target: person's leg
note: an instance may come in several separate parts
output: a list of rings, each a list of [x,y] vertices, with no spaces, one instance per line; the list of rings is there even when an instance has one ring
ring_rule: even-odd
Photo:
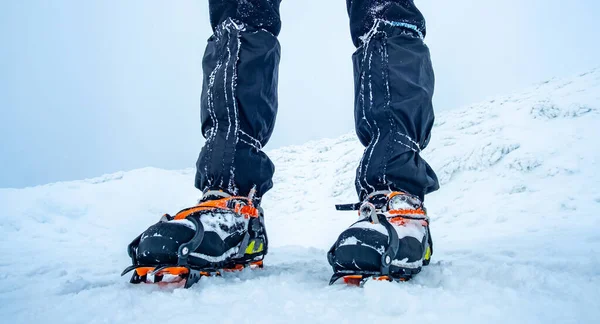
[[[204,75],[201,104],[202,131],[206,141],[198,158],[195,184],[197,188],[205,192],[209,190],[222,190],[232,195],[248,196],[254,188],[257,200],[272,187],[273,165],[262,149],[269,139],[273,130],[277,109],[277,88],[280,48],[277,38],[281,25],[279,14],[280,0],[209,0],[210,18],[214,33],[209,40],[203,60]]]
[[[186,278],[185,288],[191,286],[202,276],[220,269],[239,269],[247,266],[260,268],[269,248],[263,211],[258,205],[263,194],[271,188],[274,165],[262,151],[273,130],[277,108],[277,87],[280,47],[276,37],[280,30],[279,7],[280,0],[209,0],[211,24],[215,33],[209,39],[203,61],[204,74],[201,105],[202,132],[206,140],[197,162],[196,187],[204,192],[197,205],[182,210],[173,216],[167,214],[132,241],[127,250],[133,262],[123,273],[133,271],[130,283],[151,282],[161,282],[168,273],[177,280]]]
[[[356,182],[357,191],[361,200],[371,193],[380,190],[403,190],[423,199],[425,194],[437,190],[439,186],[435,173],[419,154],[428,144],[434,120],[432,101],[434,86],[434,76],[429,51],[423,40],[426,32],[424,19],[412,0],[347,0],[352,39],[358,48],[353,57],[355,73],[355,118],[357,135],[366,149],[357,171]]]
[[[356,187],[361,204],[337,205],[338,210],[359,210],[360,219],[342,232],[328,253],[328,260],[334,271],[330,284],[341,278],[348,283],[356,283],[371,277],[376,277],[380,280],[408,280],[430,262],[433,250],[427,214],[422,202],[425,195],[439,188],[436,175],[419,154],[428,144],[434,119],[432,104],[434,77],[428,49],[422,40],[425,35],[425,21],[411,0],[347,0],[353,42],[358,48],[353,57],[355,77],[355,110],[356,132],[361,142],[366,148],[357,170]]]

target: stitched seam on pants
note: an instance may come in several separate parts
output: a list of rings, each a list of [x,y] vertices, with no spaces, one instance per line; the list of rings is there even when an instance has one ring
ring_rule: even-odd
[[[209,186],[213,186],[213,178],[209,176],[209,172],[208,167],[210,162],[208,157],[212,156],[214,147],[214,142],[216,141],[217,131],[219,126],[218,123],[218,119],[216,116],[214,101],[214,87],[216,76],[222,65],[223,55],[220,56],[215,67],[209,76],[209,81],[207,89],[207,107],[212,122],[212,126],[210,130],[210,137],[207,139],[206,146],[207,153],[205,155],[205,171],[205,176],[207,180]],[[222,34],[219,29],[216,31],[214,40],[217,50],[221,39]]]
[[[237,194],[238,190],[237,186],[235,184],[235,147],[237,146],[239,139],[240,122],[239,117],[239,109],[235,95],[236,95],[238,71],[238,65],[240,56],[241,46],[241,31],[245,30],[245,26],[241,23],[239,27],[233,20],[232,23],[236,29],[236,42],[237,40],[236,49],[235,60],[232,69],[232,77],[231,84],[232,98],[234,117],[235,126],[234,131],[234,150],[232,156],[230,171],[230,182],[228,186],[230,190],[233,194]]]
[[[382,41],[381,52],[382,76],[382,80],[384,80],[385,88],[384,100],[385,110],[391,130],[395,129],[395,123],[390,109],[391,103],[391,97],[389,79],[389,58],[387,50],[387,35],[385,32]],[[387,168],[389,159],[393,148],[392,143],[393,133],[387,135],[387,144],[382,163],[382,181],[384,185],[388,185],[387,178]]]
[[[226,44],[225,42],[224,47],[223,55],[228,57],[225,60],[225,65],[223,69],[224,78],[223,79],[224,105],[226,109],[227,115],[227,132],[225,138],[224,149],[222,157],[220,175],[220,179],[219,188],[224,189],[224,174],[229,171],[226,168],[227,150],[231,148],[233,150],[232,155],[235,155],[235,147],[230,147],[229,139],[229,135],[231,128],[231,114],[227,100],[227,72],[231,58],[231,51],[229,47],[231,43],[231,32],[228,27],[230,20],[231,19],[225,20],[222,25],[222,29],[227,36]],[[232,191],[228,193],[233,194]]]
[[[360,67],[362,68],[360,79],[359,101],[359,105],[361,106],[362,119],[366,122],[370,130],[372,128],[367,118],[366,119],[365,106],[364,94],[365,88],[365,80],[364,82],[365,76],[364,65],[367,49],[363,47],[363,58],[361,59],[361,63]],[[356,180],[360,188],[360,193],[367,192],[363,186],[362,183],[363,166],[368,146],[364,151],[360,161]]]
[[[227,112],[227,132],[225,136],[225,150],[223,154],[221,173],[221,180],[219,187],[226,190],[230,193],[235,195],[239,192],[235,182],[235,160],[238,141],[239,143],[239,115],[236,95],[239,57],[241,48],[241,32],[246,29],[243,23],[236,23],[233,19],[229,18],[221,24],[222,32],[227,33],[227,41],[224,47],[224,56],[227,52],[227,57],[223,73],[224,73],[223,80],[224,104]],[[232,40],[235,36],[235,42]]]
[[[361,192],[367,194],[368,190],[364,188],[362,180],[367,178],[362,174],[366,174],[365,165],[365,159],[367,156],[373,140],[373,127],[369,121],[366,115],[366,111],[365,106],[366,106],[365,97],[365,83],[366,71],[368,67],[367,62],[369,51],[369,47],[370,37],[365,44],[363,48],[363,56],[361,62],[361,66],[362,70],[361,72],[360,81],[359,104],[361,105],[362,119],[366,122],[369,129],[371,138],[368,145],[364,151],[361,159],[359,165],[359,171],[357,175],[357,181],[360,187]],[[368,184],[365,179],[365,183],[368,187]]]
[[[379,142],[381,136],[381,132],[374,117],[372,119],[373,124],[377,134],[375,140],[370,143],[371,150],[368,156],[366,166],[365,164],[364,180],[366,185],[375,191],[375,187],[368,183],[369,172],[369,168],[375,148]],[[370,116],[373,116],[373,105],[374,101],[373,94],[372,68],[373,53],[374,49],[372,47],[369,55],[368,70],[368,77],[369,99],[369,112]]]

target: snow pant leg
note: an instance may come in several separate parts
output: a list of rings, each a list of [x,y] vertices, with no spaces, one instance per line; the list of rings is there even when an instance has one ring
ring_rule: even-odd
[[[413,0],[347,0],[347,7],[350,18],[351,35],[356,48],[362,44],[360,37],[368,33],[372,28],[376,20],[380,19],[400,23],[410,24],[416,28],[423,38],[426,33],[426,29],[424,17],[414,4]]]
[[[271,136],[274,126],[278,102],[277,92],[278,72],[280,57],[280,45],[274,33],[279,27],[279,1],[256,1],[250,0],[238,1],[216,1],[210,0],[212,22],[221,21],[214,26],[214,33],[209,39],[203,60],[203,85],[201,101],[202,134],[207,140],[198,157],[195,184],[199,190],[223,190],[233,195],[248,196],[254,189],[256,201],[271,188],[274,165],[262,150]],[[222,8],[226,4],[237,8],[232,17],[221,19],[226,14],[214,8]],[[268,12],[278,14],[268,18],[262,10],[260,15],[253,15],[254,10],[264,9],[267,4],[274,6]],[[273,32],[266,30],[268,26]],[[258,17],[256,22],[252,17]]]
[[[355,85],[355,112],[356,132],[361,142],[366,148],[356,173],[356,189],[361,200],[374,191],[383,190],[404,190],[423,199],[425,195],[439,188],[437,177],[431,168],[420,155],[421,150],[427,146],[434,120],[432,101],[434,86],[434,75],[428,48],[424,43],[425,27],[424,19],[411,0],[347,0],[352,36],[358,48],[353,57]]]
[[[209,0],[209,12],[211,24],[214,32],[225,20],[231,19],[248,24],[258,29],[264,29],[276,36],[279,34],[281,27],[280,13],[279,11],[281,0]]]

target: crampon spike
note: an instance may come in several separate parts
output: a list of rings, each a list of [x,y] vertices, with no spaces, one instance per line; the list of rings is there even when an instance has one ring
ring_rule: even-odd
[[[139,267],[135,269],[136,274],[139,276],[145,276],[149,273],[153,271],[156,268],[152,267]]]
[[[177,283],[185,280],[187,286],[187,283],[191,277],[190,274],[198,271],[193,270],[186,267],[165,265],[156,267],[152,266],[131,266],[125,269],[122,274],[123,276],[129,272],[134,271],[129,283],[137,284],[142,283],[162,283],[166,284]],[[202,274],[199,276],[211,276],[208,272]],[[194,283],[200,279],[198,278]]]
[[[408,275],[401,276],[397,276],[383,275],[379,273],[365,271],[361,273],[357,273],[345,272],[335,273],[332,277],[330,281],[330,286],[336,282],[340,279],[343,279],[343,282],[348,285],[362,287],[366,282],[370,280],[379,281],[400,282],[404,282],[409,280],[412,277]]]
[[[389,276],[386,275],[382,276],[374,276],[352,275],[348,275],[343,277],[344,283],[348,285],[357,286],[362,287],[368,280],[381,281],[386,281],[391,282],[395,281],[399,282],[403,282],[409,280],[406,278],[402,278],[394,279]]]
[[[343,279],[344,283],[348,285],[359,286],[361,286],[363,282],[363,278],[364,279],[362,275],[350,275],[348,276],[344,276]]]
[[[190,273],[190,269],[186,267],[174,266],[161,266],[163,267],[158,267],[152,270],[150,274],[157,275],[163,275],[168,274],[176,276],[182,276],[186,275]]]
[[[264,268],[264,264],[262,260],[258,261],[250,263],[250,268],[254,270],[255,269],[262,269]]]
[[[158,283],[167,284],[185,281],[184,288],[189,288],[203,277],[221,276],[222,272],[236,272],[241,271],[248,267],[253,270],[256,269],[262,269],[264,266],[263,260],[252,262],[246,265],[236,264],[234,266],[220,270],[208,269],[210,270],[198,270],[188,267],[173,265],[145,266],[132,266],[128,267],[123,271],[122,276],[132,271],[133,273],[130,283],[136,284],[143,283]]]
[[[235,272],[242,271],[245,267],[246,266],[239,264],[237,264],[233,266],[228,268],[224,268],[223,271],[226,272]]]
[[[262,260],[258,261],[255,261],[250,263],[246,265],[242,264],[237,264],[231,267],[225,268],[222,270],[225,272],[236,272],[241,271],[248,267],[253,270],[257,269],[261,269],[264,268],[264,264]]]

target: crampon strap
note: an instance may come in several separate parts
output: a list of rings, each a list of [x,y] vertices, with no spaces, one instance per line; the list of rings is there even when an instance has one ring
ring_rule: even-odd
[[[204,201],[193,207],[187,208],[181,211],[174,216],[175,220],[185,219],[192,214],[205,210],[221,209],[222,210],[229,210],[242,215],[247,219],[252,218],[259,218],[259,211],[247,197],[226,197],[220,199]]]
[[[359,210],[362,203],[352,203],[350,204],[336,204],[335,206],[337,211],[354,211]]]

